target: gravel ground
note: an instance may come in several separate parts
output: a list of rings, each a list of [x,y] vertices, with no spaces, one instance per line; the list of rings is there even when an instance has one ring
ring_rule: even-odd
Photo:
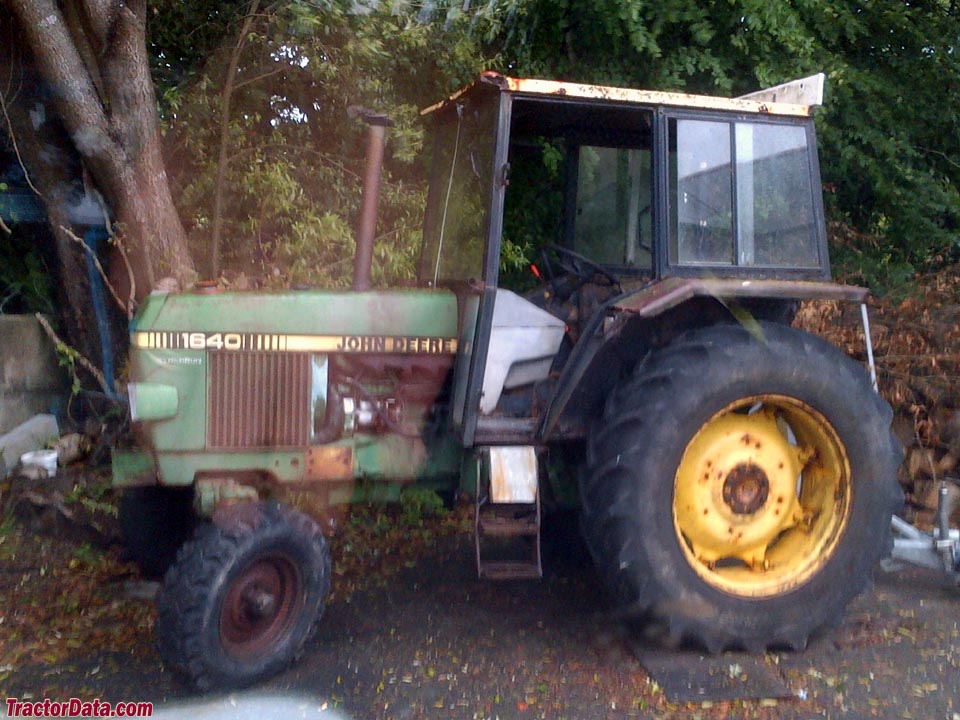
[[[539,582],[489,583],[476,580],[471,537],[462,533],[448,536],[417,555],[417,563],[401,563],[402,570],[350,593],[337,591],[302,659],[293,668],[252,691],[233,694],[220,703],[230,717],[269,718],[271,706],[282,717],[322,715],[355,718],[698,718],[864,718],[960,720],[960,592],[944,588],[936,574],[911,569],[878,576],[874,587],[854,602],[842,624],[813,639],[806,651],[753,657],[784,685],[790,697],[676,702],[651,678],[636,657],[637,642],[610,615],[607,600],[576,542],[561,536],[545,543],[546,578]],[[79,646],[69,658],[4,667],[2,638],[0,634],[0,698],[148,700],[165,707],[178,707],[180,717],[201,717],[203,708],[217,706],[217,698],[194,696],[165,671],[152,648],[98,650]],[[713,671],[746,674],[740,655],[726,655],[702,660],[696,649],[675,649],[678,659],[707,663]],[[266,700],[251,706],[257,693],[266,693]],[[120,595],[120,584],[107,592]]]

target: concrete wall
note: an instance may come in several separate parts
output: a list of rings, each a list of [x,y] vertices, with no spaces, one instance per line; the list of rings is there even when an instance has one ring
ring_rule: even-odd
[[[54,347],[32,315],[0,315],[0,436],[39,413],[52,413],[62,417],[69,391],[68,378],[58,365]]]

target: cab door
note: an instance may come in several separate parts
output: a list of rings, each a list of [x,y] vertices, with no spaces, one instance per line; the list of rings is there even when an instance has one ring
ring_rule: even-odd
[[[457,295],[460,315],[458,349],[453,378],[451,417],[454,428],[465,446],[473,445],[492,322],[498,272],[509,120],[510,96],[496,87],[481,84],[435,111],[435,146],[419,273],[421,284],[452,289]]]

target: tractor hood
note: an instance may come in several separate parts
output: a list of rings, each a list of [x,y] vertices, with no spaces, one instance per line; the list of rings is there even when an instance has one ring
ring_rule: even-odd
[[[252,350],[356,351],[361,349],[388,352],[417,352],[399,339],[437,338],[454,342],[457,335],[457,302],[453,293],[442,290],[411,289],[361,292],[333,291],[290,291],[271,293],[228,292],[175,294],[157,293],[151,295],[131,325],[131,344],[135,347],[155,349],[221,349],[219,343],[228,343],[225,349]]]

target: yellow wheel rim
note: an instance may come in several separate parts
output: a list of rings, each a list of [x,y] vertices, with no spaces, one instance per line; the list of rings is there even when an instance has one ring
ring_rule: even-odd
[[[812,578],[831,559],[847,523],[851,502],[850,469],[845,449],[832,425],[816,410],[794,398],[778,395],[760,395],[742,399],[719,412],[700,428],[686,448],[676,474],[673,507],[674,526],[684,552],[692,568],[711,585],[730,594],[747,597],[768,597],[784,593]]]

